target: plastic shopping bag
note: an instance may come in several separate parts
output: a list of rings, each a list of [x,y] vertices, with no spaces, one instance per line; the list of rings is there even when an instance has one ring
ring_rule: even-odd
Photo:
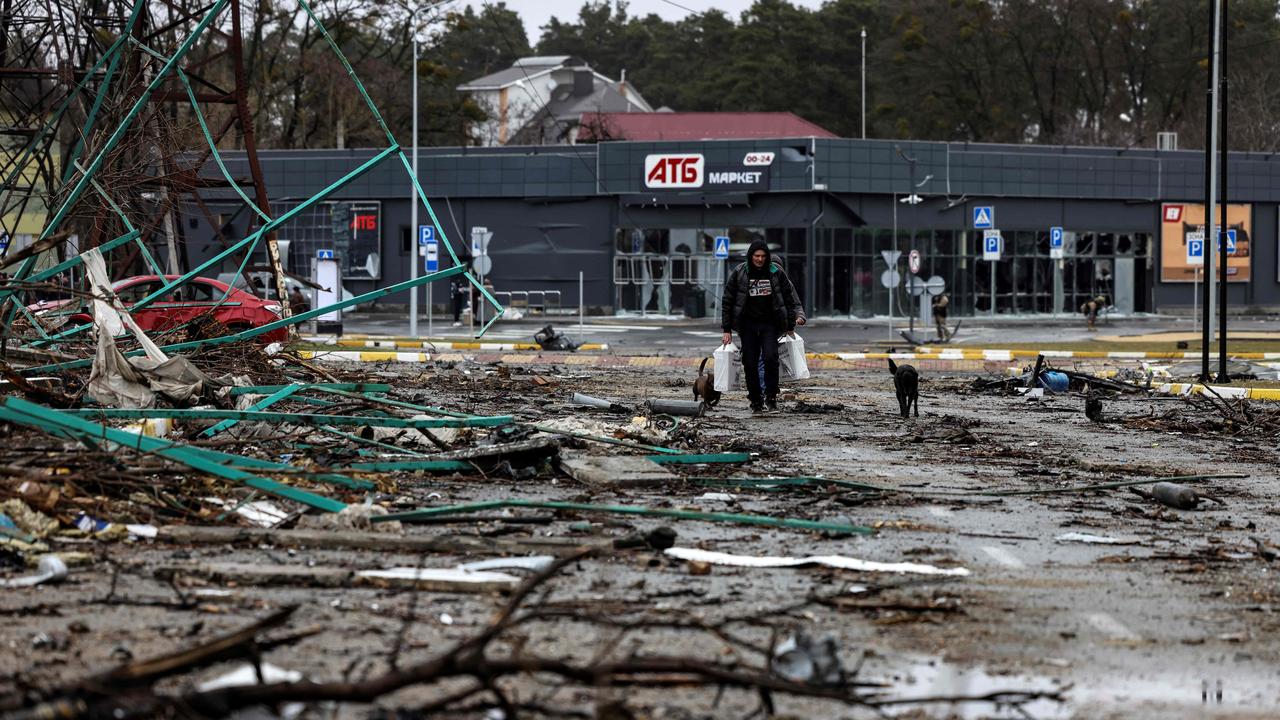
[[[714,369],[714,381],[713,386],[716,391],[722,392],[728,392],[736,389],[738,374],[737,370],[739,352],[737,347],[731,344],[719,346],[713,353]]]
[[[783,378],[794,380],[808,379],[810,375],[806,360],[804,342],[798,334],[793,336],[784,334],[779,340],[779,357],[780,373]]]

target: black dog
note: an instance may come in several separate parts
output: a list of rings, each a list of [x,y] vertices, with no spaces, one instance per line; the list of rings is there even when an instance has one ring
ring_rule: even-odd
[[[708,407],[714,407],[721,398],[722,393],[714,389],[714,373],[703,372],[710,357],[703,359],[699,367],[699,374],[693,385],[693,395],[695,400],[701,400]]]
[[[918,393],[919,375],[917,369],[910,365],[897,366],[891,358],[887,362],[891,373],[894,377],[894,383],[901,414],[903,418],[909,417],[909,410],[914,406],[915,417],[919,417],[918,406]]]

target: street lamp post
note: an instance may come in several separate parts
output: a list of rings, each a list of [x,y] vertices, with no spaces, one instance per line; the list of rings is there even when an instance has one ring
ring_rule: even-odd
[[[419,249],[418,208],[419,200],[416,190],[418,176],[418,32],[417,21],[419,8],[415,6],[410,17],[413,51],[412,88],[412,171],[413,177],[410,183],[411,220],[410,231],[410,279],[415,281],[418,277]],[[418,287],[410,289],[409,316],[409,335],[416,338],[418,334]],[[428,315],[432,311],[428,307]]]
[[[860,87],[861,91],[861,138],[866,140],[866,43],[867,33],[864,26],[861,31],[861,83]]]
[[[419,199],[416,189],[416,183],[418,176],[418,18],[421,11],[428,11],[454,0],[442,0],[429,3],[424,6],[414,5],[411,11],[410,19],[413,53],[412,86],[412,155],[411,159],[412,175],[409,191],[411,208],[410,245],[410,279],[417,279],[419,275],[419,242],[418,211]],[[415,338],[418,334],[418,288],[410,289],[409,316],[409,334]],[[428,285],[428,305],[427,309],[429,324],[433,318],[431,312],[431,289]]]

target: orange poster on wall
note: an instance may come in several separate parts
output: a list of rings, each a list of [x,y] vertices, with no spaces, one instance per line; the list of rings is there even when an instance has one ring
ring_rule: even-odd
[[[1203,235],[1205,219],[1204,205],[1196,203],[1166,203],[1162,205],[1161,242],[1161,282],[1195,282],[1197,270],[1203,280],[1202,266],[1189,264],[1187,256],[1187,236],[1193,234]],[[1251,204],[1228,204],[1227,209],[1227,228],[1236,232],[1235,252],[1227,259],[1227,277],[1229,282],[1249,282],[1251,274]],[[1215,219],[1215,228],[1220,220],[1219,214]]]

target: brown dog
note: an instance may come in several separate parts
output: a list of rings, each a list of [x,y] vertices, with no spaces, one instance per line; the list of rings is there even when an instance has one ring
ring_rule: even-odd
[[[707,357],[703,359],[699,367],[699,373],[693,384],[693,395],[695,400],[700,400],[708,407],[712,407],[717,404],[723,394],[714,389],[714,373],[705,371],[706,364],[711,358]]]

